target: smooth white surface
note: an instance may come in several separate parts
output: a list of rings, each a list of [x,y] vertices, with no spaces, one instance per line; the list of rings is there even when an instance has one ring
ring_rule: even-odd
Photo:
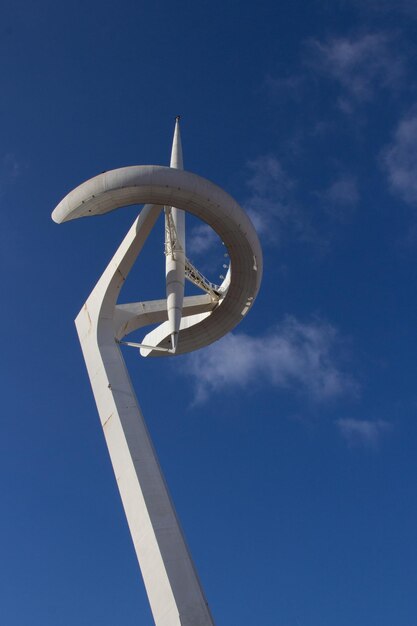
[[[175,239],[175,249],[166,244],[166,287],[168,319],[168,331],[171,338],[171,344],[173,351],[177,350],[182,313],[185,284],[185,257],[186,253],[185,242],[185,212],[175,207],[167,207],[166,212],[168,209],[172,223],[174,233],[172,233]],[[179,119],[177,116],[175,127],[171,156],[170,167],[183,170],[183,159],[179,123]],[[165,233],[168,233],[170,229],[170,221],[166,214],[165,221]]]
[[[132,166],[104,173],[82,184],[67,195],[54,210],[52,217],[58,223],[81,217],[103,214],[125,205],[148,203],[164,206],[176,206],[192,213],[210,225],[217,233],[225,245],[230,258],[231,269],[220,287],[223,296],[219,305],[215,307],[211,315],[188,322],[186,327],[181,327],[177,354],[185,353],[212,343],[234,328],[243,318],[242,312],[250,310],[258,291],[262,275],[262,254],[258,238],[252,224],[246,214],[230,195],[209,181],[189,172],[161,166]],[[170,348],[170,340],[165,327],[161,327],[143,338],[142,343]],[[165,353],[151,352],[152,356],[162,357]]]
[[[124,304],[117,304],[119,293],[135,261],[164,206],[177,207],[195,214],[214,228],[226,245],[230,258],[231,266],[215,300],[208,294],[182,299],[180,293],[181,307],[178,353],[187,352],[211,343],[234,327],[252,304],[259,288],[262,271],[262,256],[258,239],[251,223],[243,211],[231,197],[215,185],[193,174],[176,169],[153,166],[136,166],[105,173],[79,186],[60,203],[53,213],[53,219],[58,223],[84,216],[102,214],[124,205],[146,203],[76,319],[76,326],[116,478],[156,626],[214,626],[213,620],[188,550],[122,356],[118,343],[124,336],[145,325],[159,323],[158,327],[146,335],[142,343],[157,347],[169,347],[172,324],[165,300]],[[152,349],[142,348],[140,354],[156,356],[169,354]]]
[[[116,308],[116,301],[125,279],[162,209],[159,205],[146,205],[138,217],[77,317],[76,325],[113,467],[156,626],[213,626],[213,621],[189,553],[154,450],[115,336],[115,326],[128,324],[131,316],[137,321],[141,314],[135,306]],[[159,315],[161,307],[156,306],[153,311],[142,315]],[[190,307],[199,307],[200,302],[192,301]]]

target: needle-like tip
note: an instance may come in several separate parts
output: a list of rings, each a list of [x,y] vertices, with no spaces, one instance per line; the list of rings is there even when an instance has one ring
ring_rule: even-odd
[[[180,131],[180,127],[179,122],[180,116],[176,116],[176,121],[175,125],[173,141],[171,154],[170,167],[177,169],[183,169],[183,160],[181,140]]]

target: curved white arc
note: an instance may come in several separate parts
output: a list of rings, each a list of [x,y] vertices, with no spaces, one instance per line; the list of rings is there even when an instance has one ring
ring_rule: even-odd
[[[140,354],[144,357],[151,356],[155,357],[160,356],[165,356],[166,346],[169,345],[171,334],[171,326],[170,326],[169,320],[157,326],[157,328],[145,335],[141,343],[146,344],[140,348]],[[183,316],[180,323],[180,331],[183,331],[201,323],[209,317],[212,311],[208,310],[192,314],[188,316]],[[154,350],[149,346],[155,346]]]
[[[220,289],[220,302],[197,299],[184,301],[184,313],[180,326],[180,341],[177,353],[190,351],[211,343],[229,331],[242,319],[257,295],[262,275],[262,253],[256,233],[248,217],[230,196],[214,184],[194,174],[177,169],[158,166],[135,166],[107,172],[84,183],[67,195],[52,214],[57,223],[80,217],[105,213],[128,204],[146,204],[77,317],[76,324],[106,440],[155,621],[158,626],[213,626],[213,621],[189,553],[127,371],[117,341],[126,334],[152,320],[161,324],[151,333],[154,347],[163,347],[169,327],[168,313],[160,302],[117,305],[117,298],[126,278],[163,206],[175,207],[192,213],[210,225],[223,241],[229,254],[231,267]],[[150,348],[149,355],[165,354]]]
[[[209,224],[217,233],[227,248],[232,269],[226,277],[221,287],[224,294],[222,305],[215,308],[211,315],[192,327],[180,330],[180,340],[177,353],[185,353],[209,344],[233,329],[241,320],[256,298],[262,275],[262,254],[258,238],[251,222],[239,205],[224,191],[209,181],[189,172],[160,166],[133,166],[102,174],[84,183],[67,195],[52,214],[57,222],[108,212],[127,204],[139,204],[147,202],[168,206],[174,205],[190,212]]]
[[[226,293],[229,287],[231,280],[231,264],[229,263],[228,269],[225,277],[223,281],[218,290],[219,294],[223,297]]]

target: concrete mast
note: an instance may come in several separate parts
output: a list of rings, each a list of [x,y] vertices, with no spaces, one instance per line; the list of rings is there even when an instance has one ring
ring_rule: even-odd
[[[184,298],[185,274],[185,211],[174,207],[165,207],[165,242],[166,264],[166,287],[169,328],[171,339],[172,351],[176,352],[182,315],[183,302]],[[177,116],[175,125],[170,164],[171,168],[183,170],[183,158],[179,122],[181,117]]]

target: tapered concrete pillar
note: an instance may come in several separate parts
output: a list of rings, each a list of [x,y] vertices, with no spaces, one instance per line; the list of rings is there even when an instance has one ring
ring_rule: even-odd
[[[169,323],[172,348],[175,352],[177,348],[180,327],[182,316],[185,282],[185,212],[175,207],[165,207],[165,225],[166,277],[166,284],[168,319]],[[183,157],[178,115],[176,119],[170,164],[171,168],[183,170]]]
[[[147,357],[172,357],[201,348],[217,340],[235,327],[253,306],[262,278],[262,253],[256,233],[247,215],[229,195],[211,182],[182,169],[182,152],[177,119],[170,167],[152,166],[135,166],[109,171],[87,181],[69,193],[54,210],[52,217],[57,224],[78,218],[99,215],[127,205],[146,203],[78,315],[76,326],[116,479],[156,626],[215,626],[188,549],[120,349],[121,343],[140,348],[140,353]],[[119,294],[151,230],[165,208],[165,239],[171,246],[173,237],[182,238],[182,257],[174,247],[167,253],[167,299],[118,305]],[[192,267],[185,257],[184,211],[188,211],[212,227],[224,243],[231,261],[224,283],[215,286],[194,268],[188,269],[187,277],[204,291],[203,295],[184,297],[184,267]],[[148,325],[155,326],[139,344],[122,341],[130,333]],[[179,207],[167,213],[166,207]]]
[[[77,317],[76,325],[108,449],[155,622],[156,626],[213,626],[213,621],[201,586],[187,547],[152,443],[118,345],[115,341],[114,315],[117,298],[126,277],[161,211],[161,206],[148,205],[142,211]]]

